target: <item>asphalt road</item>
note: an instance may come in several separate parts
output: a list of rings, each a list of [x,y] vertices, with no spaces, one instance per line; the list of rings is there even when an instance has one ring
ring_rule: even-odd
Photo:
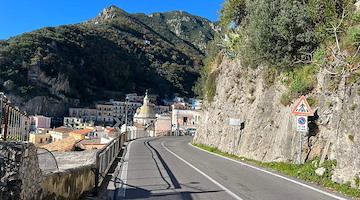
[[[115,199],[154,199],[158,200],[167,199],[202,199],[206,200],[213,199],[219,200],[236,199],[252,200],[256,199],[261,200],[282,200],[311,200],[347,199],[345,197],[322,189],[316,186],[272,172],[256,166],[215,155],[204,151],[189,145],[192,137],[168,137],[148,138],[136,140],[132,142],[128,145],[124,163],[119,174],[120,181],[116,184]]]

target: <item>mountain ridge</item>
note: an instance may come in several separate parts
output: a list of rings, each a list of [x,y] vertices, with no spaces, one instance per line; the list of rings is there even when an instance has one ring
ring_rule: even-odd
[[[17,103],[31,114],[49,114],[57,116],[65,116],[67,107],[80,105],[89,105],[95,100],[111,98],[122,99],[125,93],[132,92],[142,93],[147,89],[162,96],[169,95],[176,93],[192,96],[191,88],[198,77],[204,57],[206,44],[214,37],[216,24],[209,25],[210,21],[187,13],[183,16],[184,12],[176,12],[178,16],[170,16],[171,20],[166,24],[144,14],[130,14],[114,6],[110,6],[102,11],[97,17],[78,24],[53,27],[47,27],[4,40],[0,40],[0,89],[14,98]],[[191,29],[181,30],[176,34],[167,27],[172,23],[182,24],[180,18],[187,18],[191,20],[183,27],[197,26],[196,31],[191,33]],[[197,35],[203,33],[203,39],[192,39],[188,36],[180,37],[183,31],[190,31],[189,35]],[[55,110],[50,109],[52,104],[65,105]],[[28,108],[25,103],[36,100],[30,104],[39,108]],[[45,104],[50,111],[42,109]],[[200,42],[194,45],[195,40]],[[200,20],[199,24],[193,23]],[[201,24],[205,26],[201,29]]]

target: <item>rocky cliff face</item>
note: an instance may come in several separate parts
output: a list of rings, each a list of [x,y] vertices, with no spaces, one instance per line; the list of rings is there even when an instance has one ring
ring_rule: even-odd
[[[225,59],[214,69],[219,71],[216,94],[212,103],[205,103],[201,121],[194,139],[195,142],[218,148],[223,151],[237,155],[265,162],[275,161],[280,162],[297,162],[299,155],[299,134],[296,130],[295,117],[291,114],[291,110],[294,106],[296,99],[291,106],[285,106],[280,103],[281,96],[287,88],[276,79],[271,85],[269,81],[269,73],[265,68],[251,69],[242,68],[239,63]],[[337,159],[337,165],[332,178],[336,182],[343,183],[350,181],[355,187],[354,178],[360,178],[360,134],[359,130],[360,124],[360,82],[349,84],[343,76],[333,91],[328,85],[333,85],[331,75],[326,71],[320,71],[317,77],[318,84],[311,94],[306,95],[317,101],[312,108],[316,115],[309,118],[310,124],[309,134],[303,133],[302,150],[302,161],[312,159],[323,154],[327,154],[327,159]],[[237,118],[242,122],[241,126],[229,126],[229,118]],[[329,150],[324,152],[326,145]]]

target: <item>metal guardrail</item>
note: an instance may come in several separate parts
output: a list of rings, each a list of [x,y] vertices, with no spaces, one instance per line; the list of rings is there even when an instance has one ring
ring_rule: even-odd
[[[124,143],[133,140],[150,136],[148,131],[144,130],[145,131],[128,131],[127,133],[123,133],[119,135],[119,136],[108,143],[107,145],[97,152],[96,156],[96,160],[95,177],[95,182],[94,195],[97,196],[98,189],[101,185],[105,177],[114,161],[119,154]]]
[[[0,140],[7,141],[7,140],[20,141],[28,141],[29,139],[30,127],[30,120],[26,113],[22,111],[18,108],[11,105],[11,101],[3,94],[5,93],[0,92]]]

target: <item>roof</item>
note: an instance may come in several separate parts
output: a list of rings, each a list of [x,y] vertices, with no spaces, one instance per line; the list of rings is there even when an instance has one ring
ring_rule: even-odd
[[[42,148],[44,148],[50,151],[62,151],[71,150],[78,140],[75,140],[75,138],[71,136],[70,136],[60,140],[56,141],[52,143],[42,146]]]
[[[141,106],[140,109],[139,113],[138,114],[139,117],[155,117],[156,112],[155,111],[153,107],[152,106],[148,106],[144,105],[145,106]]]
[[[92,129],[81,129],[79,130],[75,130],[71,131],[71,133],[76,134],[84,135],[94,130]]]
[[[84,139],[77,143],[77,144],[81,144],[85,145],[90,144],[101,144],[101,139],[97,138],[93,138],[95,139]]]
[[[106,131],[111,131],[115,128],[105,128]]]
[[[43,115],[34,115],[36,116],[31,116],[29,117],[38,118],[50,118],[52,117],[47,117]]]
[[[171,105],[175,106],[184,106],[184,104],[182,103],[175,103]]]
[[[52,130],[48,130],[50,131],[64,133],[69,133],[74,130],[72,129],[67,128],[69,127],[62,126],[60,127],[58,127]]]

